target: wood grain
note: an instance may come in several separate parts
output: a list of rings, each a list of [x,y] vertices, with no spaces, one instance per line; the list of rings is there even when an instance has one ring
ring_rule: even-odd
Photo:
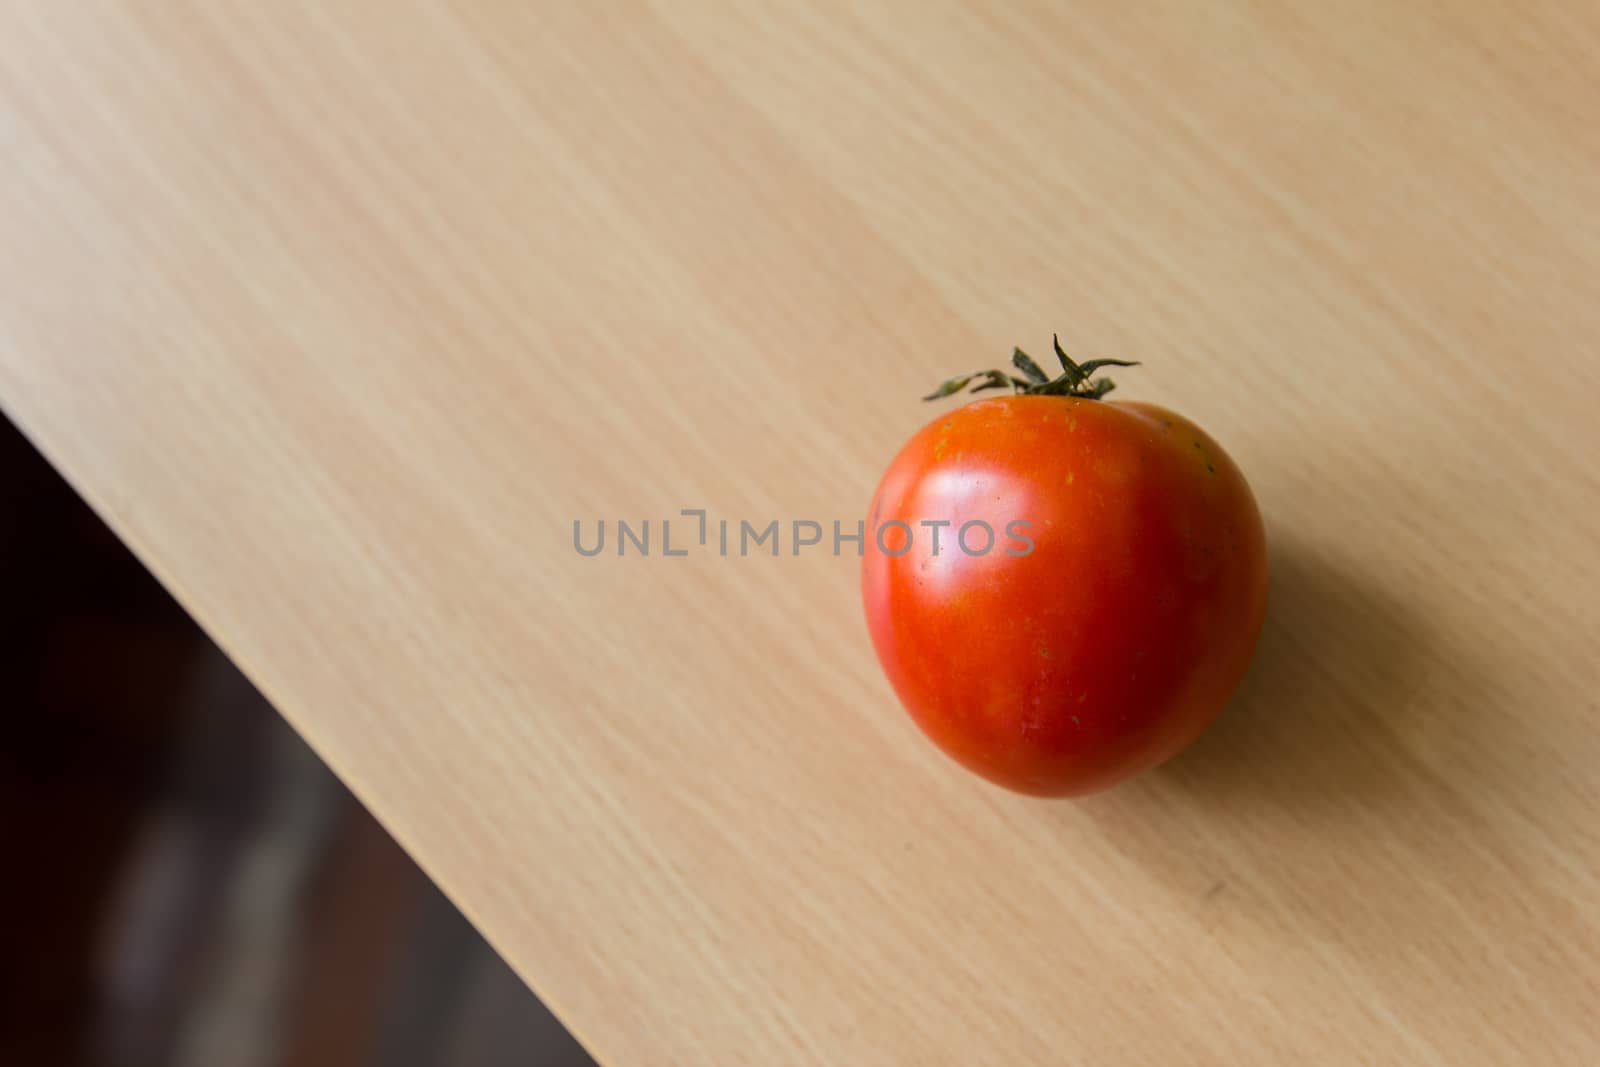
[[[1582,2],[918,4],[199,2],[21,2],[0,13],[0,401],[599,1057],[610,1063],[1591,1063],[1600,1061],[1600,886],[1597,391],[1600,377],[1600,8]],[[714,519],[855,521],[892,450],[931,413],[913,399],[941,376],[1059,332],[1083,354],[1141,358],[1123,393],[1179,406],[1222,440],[1250,476],[1268,521],[1275,571],[1269,624],[1244,692],[1198,747],[1146,778],[1082,802],[1042,803],[999,793],[952,768],[914,733],[872,661],[848,555],[579,557],[572,520],[662,519],[699,506]]]

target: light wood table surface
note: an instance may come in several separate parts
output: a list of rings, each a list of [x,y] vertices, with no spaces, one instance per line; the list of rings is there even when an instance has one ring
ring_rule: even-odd
[[[1306,3],[807,4],[19,0],[0,8],[0,402],[605,1064],[1591,1064],[1600,1062],[1600,609],[1600,6],[1578,0]],[[934,411],[915,398],[947,373],[1004,361],[1014,343],[1046,352],[1052,330],[1081,355],[1143,359],[1119,393],[1179,408],[1220,438],[1252,479],[1273,544],[1272,610],[1251,674],[1230,711],[1194,749],[1149,776],[1079,803],[1014,798],[959,771],[920,738],[882,679],[864,631],[850,546],[779,555],[661,557],[659,521],[695,507],[716,519],[855,521],[893,450]],[[573,548],[573,520],[652,519],[652,556],[582,558]]]

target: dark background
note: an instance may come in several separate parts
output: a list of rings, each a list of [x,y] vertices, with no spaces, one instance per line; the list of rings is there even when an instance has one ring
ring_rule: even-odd
[[[592,1062],[440,893],[9,422],[0,417],[0,855],[0,1064],[6,1067],[340,1065],[578,1065]]]

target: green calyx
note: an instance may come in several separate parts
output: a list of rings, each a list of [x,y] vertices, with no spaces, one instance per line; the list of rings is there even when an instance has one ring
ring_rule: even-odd
[[[927,402],[959,393],[975,382],[970,391],[976,393],[993,389],[1011,388],[1016,395],[1064,396],[1098,400],[1115,388],[1114,382],[1107,378],[1091,380],[1091,376],[1103,366],[1136,367],[1138,362],[1113,359],[1099,359],[1078,363],[1071,359],[1060,345],[1058,337],[1053,336],[1054,350],[1062,366],[1062,373],[1051,379],[1032,357],[1019,348],[1014,349],[1012,364],[1021,376],[999,369],[973,372],[946,380],[935,392],[923,398]]]

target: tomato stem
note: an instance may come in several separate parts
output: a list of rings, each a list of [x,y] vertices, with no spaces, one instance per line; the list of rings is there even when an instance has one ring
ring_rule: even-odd
[[[1058,336],[1053,335],[1054,350],[1061,364],[1062,373],[1051,379],[1032,357],[1019,348],[1013,349],[1012,364],[1021,376],[999,369],[975,371],[946,380],[930,395],[923,397],[925,401],[937,400],[960,392],[976,380],[981,382],[970,389],[972,393],[1010,387],[1016,395],[1043,395],[1066,396],[1098,400],[1115,388],[1115,383],[1109,378],[1091,379],[1095,372],[1105,366],[1130,367],[1140,365],[1136,362],[1114,359],[1097,359],[1079,363],[1071,359],[1061,346]]]

